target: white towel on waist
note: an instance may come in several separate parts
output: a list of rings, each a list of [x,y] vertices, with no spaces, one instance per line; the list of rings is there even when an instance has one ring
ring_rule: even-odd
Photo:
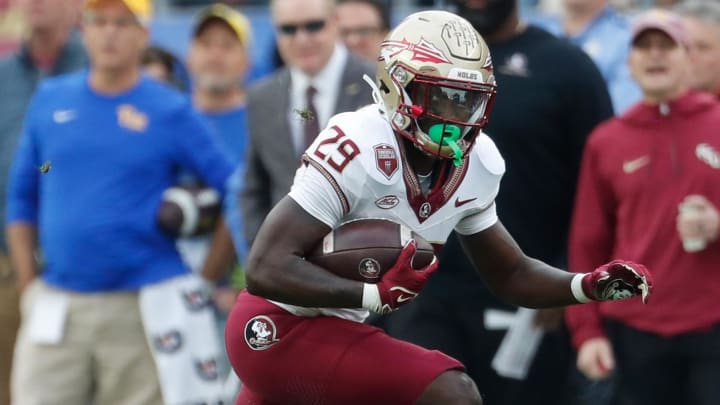
[[[163,397],[165,405],[180,405],[201,403],[210,404],[218,404],[223,402],[223,383],[220,377],[218,367],[222,349],[217,331],[216,323],[208,289],[202,279],[194,274],[187,274],[142,288],[140,292],[140,309],[145,330],[158,372]]]

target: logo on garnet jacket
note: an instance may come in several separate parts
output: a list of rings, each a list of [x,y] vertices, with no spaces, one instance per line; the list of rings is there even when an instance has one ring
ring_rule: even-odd
[[[377,169],[389,180],[398,168],[398,159],[394,148],[387,144],[381,144],[374,146],[376,162]]]

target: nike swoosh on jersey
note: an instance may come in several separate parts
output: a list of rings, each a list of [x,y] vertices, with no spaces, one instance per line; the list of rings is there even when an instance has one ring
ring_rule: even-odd
[[[647,165],[650,161],[650,157],[646,155],[639,158],[623,162],[623,170],[626,174],[630,174]]]
[[[53,119],[55,122],[60,124],[65,123],[74,119],[75,119],[76,115],[75,111],[73,110],[58,110],[53,113]]]
[[[473,201],[477,199],[478,198],[473,198],[462,200],[458,197],[457,197],[454,204],[455,207],[459,207]]]

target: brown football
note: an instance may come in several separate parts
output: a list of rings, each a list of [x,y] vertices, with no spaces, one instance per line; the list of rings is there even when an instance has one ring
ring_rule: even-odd
[[[434,254],[433,246],[422,237],[405,226],[387,219],[360,219],[344,223],[325,236],[322,242],[307,256],[307,260],[341,277],[371,283],[377,283],[388,269],[394,265],[403,247],[411,237],[417,242],[417,251],[413,259],[413,268],[422,269],[432,261]]]

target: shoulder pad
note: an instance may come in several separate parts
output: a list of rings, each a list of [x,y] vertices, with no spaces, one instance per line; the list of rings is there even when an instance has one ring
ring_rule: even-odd
[[[505,162],[495,144],[485,133],[480,133],[477,138],[472,152],[474,156],[478,158],[487,171],[498,176],[503,175],[505,171]]]

